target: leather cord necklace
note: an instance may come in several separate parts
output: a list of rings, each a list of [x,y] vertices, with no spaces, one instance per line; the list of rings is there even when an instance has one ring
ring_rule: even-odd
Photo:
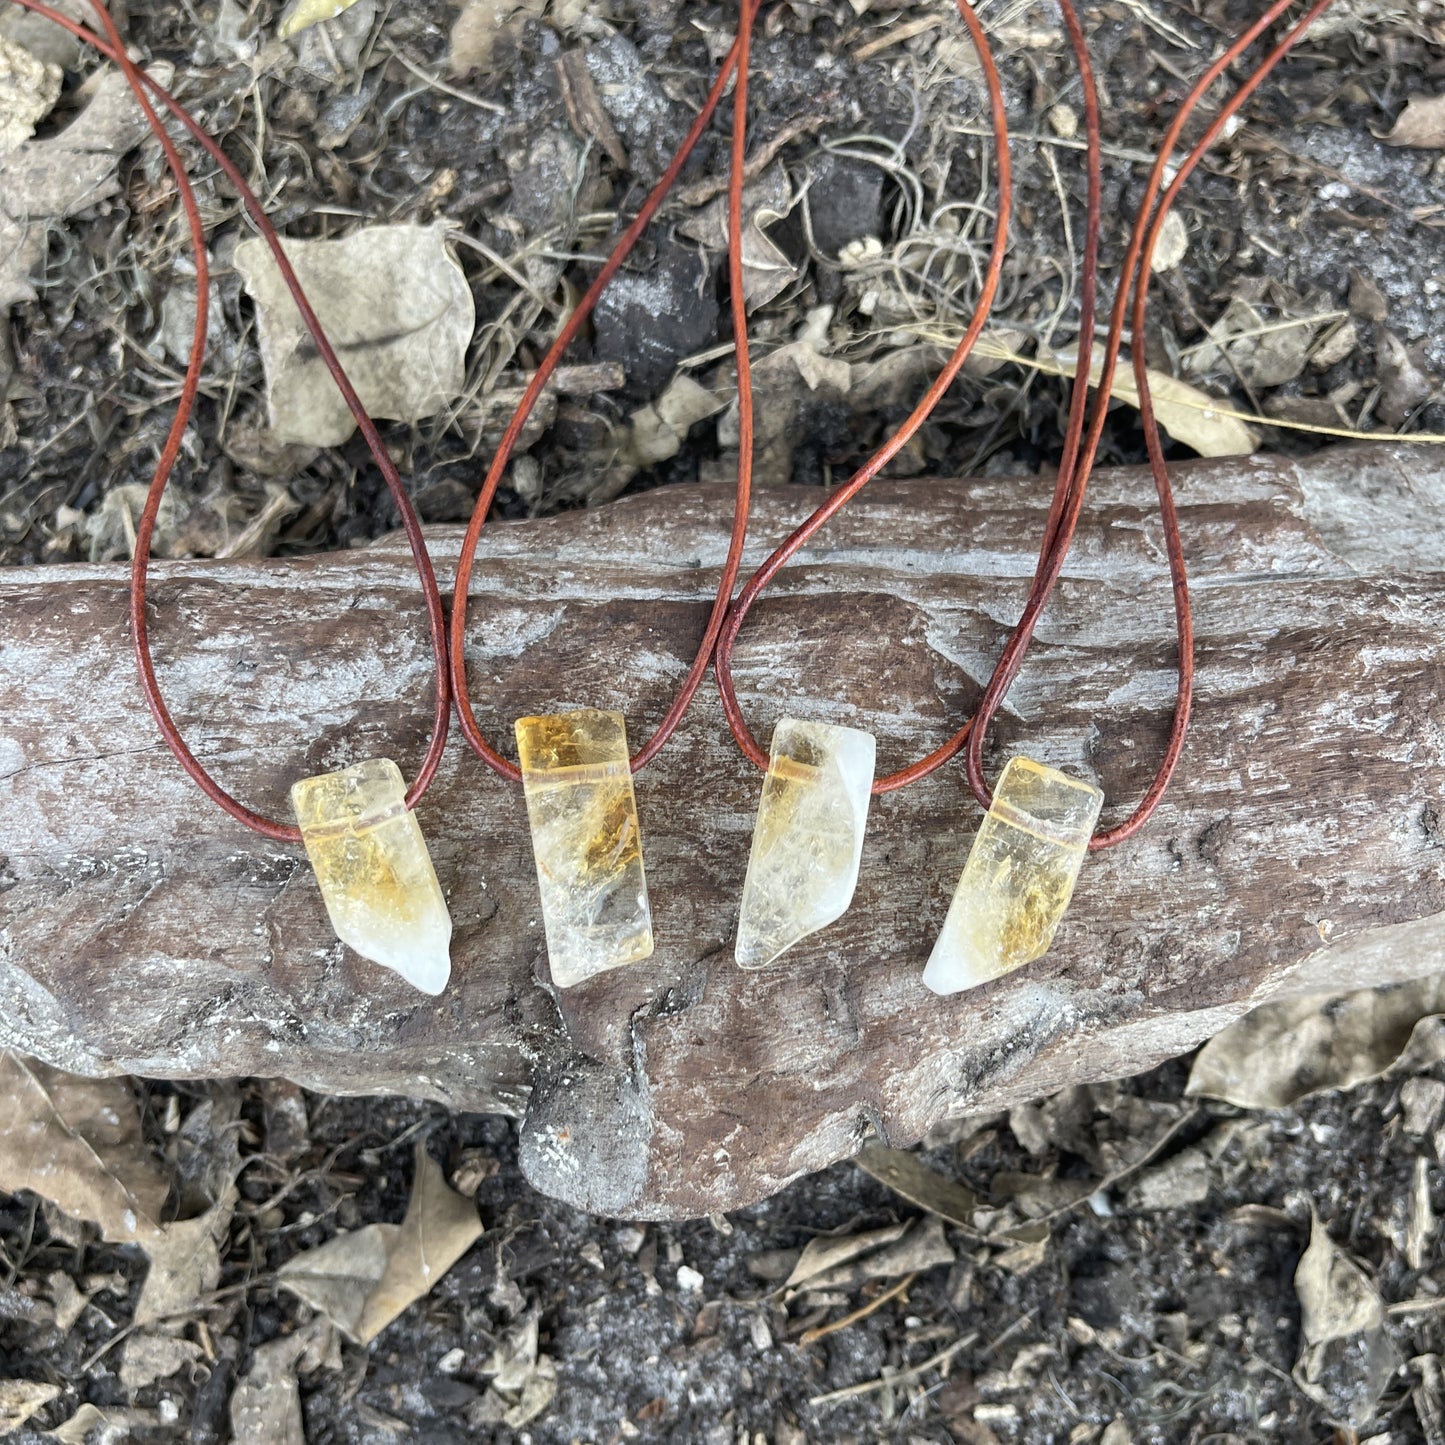
[[[562,989],[603,971],[641,961],[654,951],[652,924],[632,775],[659,754],[684,718],[707,671],[738,574],[749,513],[751,473],[739,467],[730,540],[706,627],[694,658],[664,718],[646,743],[630,756],[625,721],[620,713],[588,708],[517,719],[515,727],[519,764],[502,755],[484,736],[473,709],[465,662],[468,597],[481,533],[520,434],[549,379],[677,179],[712,118],[734,73],[732,163],[729,186],[728,258],[731,313],[736,336],[744,336],[746,323],[740,226],[750,34],[761,0],[741,0],[738,36],[681,146],[545,355],[508,424],[482,486],[461,549],[454,588],[450,634],[451,677],[461,731],[478,758],[499,777],[523,783],[539,886],[552,984]],[[751,399],[739,407],[744,456],[752,449]]]
[[[439,994],[449,980],[451,921],[414,810],[433,778],[447,743],[450,708],[445,623],[440,594],[418,518],[398,472],[327,339],[257,198],[216,142],[162,86],[131,62],[116,26],[100,0],[90,0],[105,34],[99,35],[37,0],[16,1],[60,25],[120,66],[160,146],[179,191],[194,253],[197,301],[190,353],[177,410],[152,477],[137,527],[130,587],[129,616],[140,685],[161,735],[183,769],[218,807],[253,831],[275,841],[305,845],[336,935],[361,955],[392,970],[426,993]],[[152,96],[190,132],[226,175],[268,246],[324,362],[339,387],[398,508],[422,590],[436,677],[431,741],[413,783],[405,789],[397,764],[386,758],[367,759],[336,772],[301,779],[290,789],[297,825],[275,820],[242,803],[213,778],[182,737],[162,696],[151,653],[147,612],[149,553],[159,507],[180,450],[200,384],[208,326],[209,266],[200,214],[184,162],[154,108]]]
[[[1177,705],[1163,761],[1142,803],[1125,823],[1094,837],[1102,791],[1022,756],[1010,761],[995,798],[983,782],[981,763],[983,737],[1021,665],[1039,616],[1062,572],[1103,428],[1133,274],[1145,276],[1168,207],[1225,124],[1330,0],[1320,0],[1253,74],[1190,152],[1149,220],[1174,144],[1209,85],[1290,5],[1279,0],[1212,65],[1185,100],[1160,149],[1122,271],[1087,438],[1083,434],[1091,355],[1101,191],[1098,105],[1086,43],[1071,2],[1060,2],[1084,84],[1088,191],[1079,352],[1063,455],[1026,609],[993,674],[976,716],[928,760],[930,772],[963,746],[969,783],[988,813],[971,851],[923,980],[938,993],[957,993],[1046,953],[1070,899],[1085,852],[1131,838],[1157,808],[1179,759],[1187,729],[1193,686],[1193,633],[1176,508],[1153,413],[1143,336],[1146,284],[1141,280],[1135,292],[1133,361],[1150,463],[1159,497],[1170,569],[1180,655]],[[738,706],[731,673],[731,653],[746,615],[774,575],[879,469],[870,463],[788,538],[749,581],[730,611],[717,647],[716,670],[728,722],[743,753],[768,771],[744,893],[737,948],[738,962],[756,967],[846,911],[856,880],[867,796],[846,807],[843,761],[815,738],[798,743],[798,725],[780,721],[771,759],[762,753]],[[871,783],[871,793],[889,791],[927,773],[908,770]],[[811,912],[795,902],[812,889]],[[853,847],[841,845],[850,823]]]
[[[965,774],[978,801],[986,810],[922,979],[940,995],[967,990],[1032,961],[1046,953],[1070,901],[1086,853],[1120,845],[1135,835],[1159,807],[1182,754],[1192,705],[1194,674],[1194,636],[1182,542],[1172,486],[1153,409],[1144,328],[1152,258],[1163,224],[1181,189],[1226,125],[1332,0],[1318,0],[1237,88],[1164,185],[1175,143],[1210,87],[1290,5],[1291,0],[1276,0],[1204,73],[1189,92],[1160,144],[1136,219],[1115,294],[1099,383],[1087,435],[1073,468],[1060,471],[1040,561],[1022,618],[1008,641],[980,702],[965,753]],[[1141,802],[1123,823],[1095,832],[1104,797],[1100,789],[1020,755],[1009,760],[994,794],[983,779],[982,746],[989,726],[1020,668],[1040,615],[1062,572],[1080,515],[1103,428],[1127,313],[1132,321],[1131,355],[1148,458],[1159,502],[1176,624],[1179,675],[1172,721],[1162,759]],[[1081,358],[1075,382],[1076,392],[1088,386],[1089,364]]]

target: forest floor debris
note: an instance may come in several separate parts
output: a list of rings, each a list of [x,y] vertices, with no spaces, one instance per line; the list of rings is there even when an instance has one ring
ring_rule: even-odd
[[[560,1445],[621,1440],[753,1441],[1057,1442],[1156,1445],[1213,1440],[1364,1438],[1433,1442],[1445,1324],[1443,1052],[1428,984],[1308,1004],[1316,1024],[1280,1035],[1275,1004],[1194,1056],[1131,1081],[1080,1087],[994,1115],[949,1120],[913,1151],[879,1147],[732,1216],[683,1224],[634,1224],[589,1217],[533,1194],[520,1176],[512,1124],[407,1101],[320,1099],[279,1081],[175,1085],[47,1077],[50,1105],[33,1107],[31,1187],[12,1169],[0,1208],[0,1433],[20,1445],[83,1438],[260,1442],[487,1441]],[[73,1214],[110,1207],[121,1139],[159,1234],[135,1244],[113,1242]],[[1200,1089],[1227,1047],[1234,1079],[1272,1087],[1281,1048],[1312,1090],[1292,1102],[1243,1108]],[[44,1169],[39,1143],[90,1139],[92,1188],[79,1204],[72,1176]],[[1368,1076],[1354,1067],[1367,1019],[1381,1031]]]
[[[376,402],[385,443],[435,520],[457,520],[477,494],[497,418],[684,132],[731,37],[731,19],[700,6],[578,0],[435,0],[214,7],[214,14],[168,0],[135,12],[132,39],[253,179],[287,241],[346,249],[373,235],[450,230],[437,296],[457,299],[367,340],[346,324],[347,289],[383,318],[396,310],[412,268],[344,269],[336,328],[354,370],[378,364],[407,395]],[[1445,25],[1426,11],[1337,0],[1335,10],[1260,93],[1184,192],[1159,254],[1147,348],[1159,413],[1177,455],[1313,446],[1321,432],[1444,431],[1445,223],[1431,61]],[[746,273],[754,359],[785,374],[757,395],[763,484],[845,478],[912,405],[970,316],[989,242],[992,179],[979,70],[948,0],[924,0],[897,13],[841,0],[769,7],[755,42]],[[123,555],[124,527],[93,548],[87,524],[112,491],[144,484],[179,385],[194,299],[194,268],[175,190],[119,77],[19,11],[4,12],[0,40],[34,58],[11,66],[15,144],[0,160],[0,307],[12,313],[0,354],[0,563]],[[546,512],[668,482],[729,475],[736,469],[731,341],[719,220],[728,145],[721,125],[706,136],[661,215],[568,358],[571,366],[624,365],[623,385],[551,398],[527,431],[498,497],[502,516]],[[242,287],[241,266],[257,244],[226,185],[183,136],[208,230],[216,285],[201,399],[157,539],[163,556],[344,547],[395,526],[395,510],[326,383],[303,392],[332,413],[324,424],[297,423],[269,312]],[[1014,139],[1016,219],[984,364],[972,366],[891,473],[1039,475],[1056,461],[1076,337],[1082,184],[1078,84],[1057,19],[1039,2],[992,16]],[[1227,5],[1166,13],[1154,0],[1104,0],[1087,17],[1107,106],[1105,297],[1119,262],[1127,217],[1169,108],[1234,19]],[[659,448],[637,436],[632,413],[660,405],[685,378],[724,402]],[[1107,464],[1144,456],[1125,365],[1100,457]],[[828,384],[794,385],[784,353],[825,310]],[[881,369],[895,379],[882,401],[864,379]]]

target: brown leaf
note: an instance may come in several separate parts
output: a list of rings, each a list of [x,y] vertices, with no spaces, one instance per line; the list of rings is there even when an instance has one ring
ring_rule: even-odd
[[[119,1371],[120,1383],[131,1395],[200,1361],[205,1356],[202,1348],[194,1342],[175,1336],[150,1332],[132,1334],[126,1339]]]
[[[0,1189],[11,1192],[27,1188],[49,1200],[70,1217],[96,1222],[107,1241],[144,1244],[158,1231],[157,1219],[169,1187],[144,1146],[134,1095],[124,1080],[76,1078],[8,1051],[0,1055]]]
[[[48,218],[68,216],[113,194],[117,187],[116,173],[120,157],[148,134],[148,126],[123,73],[106,68],[78,92],[89,97],[87,105],[60,134],[45,139],[27,141],[0,157],[0,311],[17,301],[36,299],[30,278],[43,255]],[[171,66],[156,64],[149,71],[163,84],[170,83]]]
[[[319,1353],[327,1337],[335,1338],[329,1323],[319,1315],[306,1326],[292,1334],[271,1341],[257,1348],[245,1376],[239,1381],[231,1397],[230,1410],[234,1445],[306,1445],[297,1375],[298,1364],[306,1370],[308,1354]]]
[[[1445,94],[1437,96],[1412,95],[1389,133],[1382,138],[1386,144],[1417,148],[1445,148]]]
[[[24,1426],[31,1417],[61,1393],[60,1387],[46,1383],[12,1379],[0,1381],[0,1436],[9,1435]]]
[[[904,1223],[841,1238],[820,1236],[809,1242],[785,1282],[783,1288],[792,1289],[863,1255],[895,1242],[903,1236],[908,1226]]]
[[[436,413],[461,395],[465,382],[465,353],[474,329],[475,307],[466,276],[449,251],[446,226],[367,225],[340,239],[286,241],[285,251],[332,344],[345,356],[347,371],[364,406],[372,416],[411,422]],[[339,445],[352,435],[356,421],[320,358],[268,246],[253,236],[235,246],[234,263],[256,305],[259,347],[265,372],[271,427],[279,441],[324,446]]]
[[[1356,1429],[1373,1419],[1375,1408],[1400,1360],[1386,1332],[1384,1307],[1372,1281],[1354,1260],[1336,1247],[1319,1219],[1314,1217],[1309,1245],[1297,1266],[1294,1282],[1300,1305],[1302,1348],[1293,1373],[1296,1383],[1337,1422]]]
[[[234,1190],[201,1217],[169,1224],[144,1243],[152,1262],[135,1309],[134,1324],[141,1326],[184,1317],[198,1309],[204,1296],[217,1287],[220,1275],[220,1247],[228,1232],[236,1198]]]
[[[969,1188],[946,1178],[923,1163],[916,1155],[906,1151],[889,1149],[879,1146],[867,1146],[856,1156],[855,1163],[867,1173],[904,1198],[954,1224],[974,1232],[973,1215],[982,1203]]]
[[[410,1305],[427,1294],[483,1232],[474,1203],[453,1191],[421,1142],[417,1145],[415,1180],[406,1218],[401,1225],[374,1224],[342,1235],[285,1263],[278,1272],[280,1282],[329,1318],[356,1343],[367,1344]]]
[[[1445,1012],[1445,974],[1392,987],[1340,995],[1316,994],[1262,1005],[1208,1042],[1196,1057],[1185,1093],[1221,1099],[1245,1108],[1281,1109],[1308,1095],[1325,1090],[1349,1088],[1382,1074],[1405,1052],[1419,1021]]]
[[[499,38],[514,42],[520,34],[522,23],[529,17],[540,17],[545,8],[546,0],[468,0],[453,25],[450,38],[449,69],[454,77],[476,70],[490,70],[493,66],[495,49]]]

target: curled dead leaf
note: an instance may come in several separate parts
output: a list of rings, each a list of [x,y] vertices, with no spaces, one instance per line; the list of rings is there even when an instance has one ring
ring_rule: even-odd
[[[1412,95],[1397,118],[1391,131],[1382,137],[1386,144],[1415,148],[1445,148],[1445,94],[1437,96]]]
[[[1419,1023],[1445,1012],[1445,976],[1438,975],[1391,987],[1344,994],[1313,994],[1262,1005],[1205,1044],[1193,1063],[1186,1094],[1220,1099],[1244,1108],[1281,1109],[1308,1095],[1330,1089],[1346,1089],[1381,1075],[1407,1051]]]

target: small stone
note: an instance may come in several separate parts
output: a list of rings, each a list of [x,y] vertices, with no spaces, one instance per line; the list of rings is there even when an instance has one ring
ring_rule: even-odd
[[[875,764],[876,740],[864,731],[782,718],[775,728],[744,885],[735,954],[739,966],[756,969],[771,962],[794,944],[839,918],[850,905],[858,875]]]
[[[305,779],[292,786],[291,799],[336,937],[365,958],[393,970],[424,993],[439,994],[449,981],[451,921],[419,824],[405,802],[405,785],[396,763],[386,759],[370,759],[339,771]]]
[[[1048,122],[1055,135],[1063,139],[1072,139],[1077,135],[1079,128],[1079,118],[1077,112],[1065,103],[1058,103],[1051,107],[1048,113]]]
[[[1153,250],[1150,263],[1152,274],[1159,274],[1175,269],[1182,263],[1188,252],[1189,241],[1187,228],[1183,219],[1176,211],[1167,212]]]
[[[1071,897],[1104,796],[1099,788],[1023,757],[1014,757],[1005,767],[990,809],[976,837],[922,979],[926,986],[941,995],[956,993],[998,977],[1046,954]]]
[[[651,919],[624,719],[617,713],[585,709],[561,714],[518,719],[515,726],[536,864],[552,980],[557,988],[567,988],[603,971],[645,960],[654,950]]]
[[[700,1272],[687,1265],[680,1265],[676,1272],[676,1282],[679,1289],[686,1292],[699,1292],[704,1288],[705,1278]]]

